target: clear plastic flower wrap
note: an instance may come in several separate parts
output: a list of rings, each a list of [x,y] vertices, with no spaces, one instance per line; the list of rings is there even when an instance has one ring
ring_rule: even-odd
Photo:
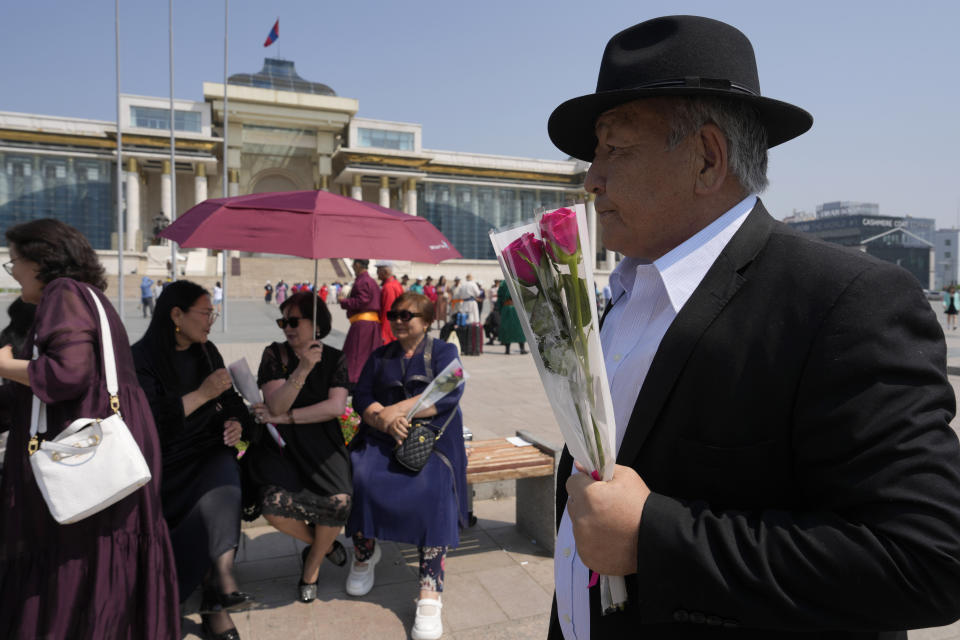
[[[412,408],[408,412],[406,417],[409,422],[417,413],[434,405],[440,400],[464,383],[469,377],[458,358],[448,364],[428,385]]]
[[[615,421],[599,334],[599,323],[592,266],[584,257],[583,247],[590,247],[584,207],[579,205],[543,213],[534,219],[490,232],[490,237],[546,393],[571,455],[599,481],[612,478],[615,461]],[[627,602],[624,578],[601,576],[601,598],[604,611],[617,610]]]

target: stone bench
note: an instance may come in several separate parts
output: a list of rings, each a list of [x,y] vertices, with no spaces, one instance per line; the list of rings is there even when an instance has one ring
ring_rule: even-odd
[[[516,435],[533,445],[518,447],[503,438],[467,442],[467,481],[470,485],[508,480],[516,480],[516,527],[552,553],[555,541],[555,494],[556,468],[561,449],[523,430],[519,430]]]

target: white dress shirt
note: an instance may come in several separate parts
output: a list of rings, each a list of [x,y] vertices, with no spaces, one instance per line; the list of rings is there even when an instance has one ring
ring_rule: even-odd
[[[756,204],[757,195],[750,195],[689,239],[652,263],[629,258],[622,260],[609,276],[613,306],[607,314],[600,334],[617,429],[616,446],[618,451],[641,388],[664,335],[679,312],[703,279],[707,272]],[[559,622],[566,640],[584,640],[590,638],[589,571],[582,563],[577,552],[570,520],[566,509],[562,518],[555,549],[555,582]]]

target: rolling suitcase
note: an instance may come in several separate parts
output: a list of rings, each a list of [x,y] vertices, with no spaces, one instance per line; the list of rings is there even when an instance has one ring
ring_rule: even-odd
[[[461,346],[461,354],[467,356],[481,355],[483,344],[483,328],[479,323],[475,323],[456,327],[457,336]]]
[[[484,341],[484,333],[483,326],[479,323],[472,323],[462,328],[465,330],[465,339],[461,339],[462,348],[465,355],[474,355],[478,356],[482,354]]]
[[[482,355],[485,338],[485,335],[483,325],[478,322],[469,326],[471,342],[471,346],[474,351],[473,355]]]

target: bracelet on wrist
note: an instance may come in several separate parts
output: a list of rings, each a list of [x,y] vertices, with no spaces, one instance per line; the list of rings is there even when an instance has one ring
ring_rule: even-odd
[[[291,377],[287,379],[298,389],[302,389],[304,385],[304,382],[300,381],[293,377]]]

